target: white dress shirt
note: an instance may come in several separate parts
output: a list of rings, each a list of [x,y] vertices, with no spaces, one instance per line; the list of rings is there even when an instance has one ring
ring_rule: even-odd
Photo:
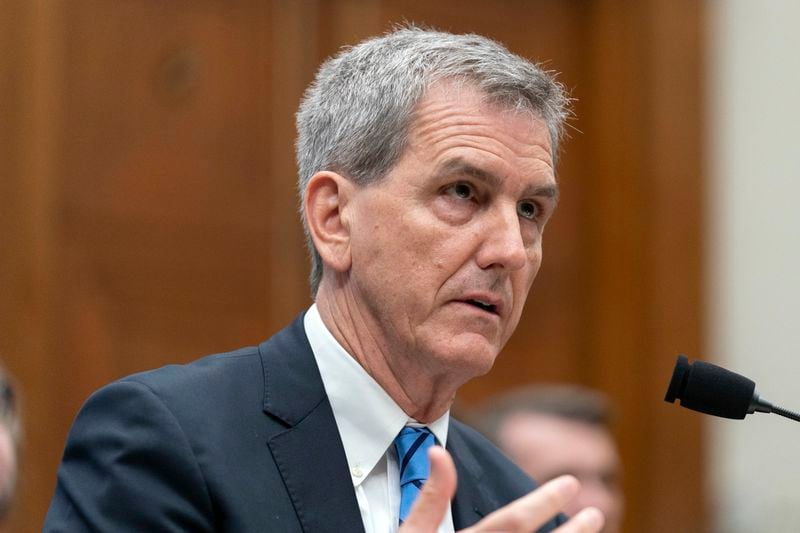
[[[381,387],[339,343],[323,323],[315,303],[304,316],[304,327],[318,366],[343,444],[352,481],[366,533],[395,533],[398,529],[400,498],[398,461],[393,441],[405,425],[422,425],[409,417]],[[449,417],[449,411],[427,426],[442,446],[446,445]],[[451,509],[449,507],[437,533],[454,533]]]

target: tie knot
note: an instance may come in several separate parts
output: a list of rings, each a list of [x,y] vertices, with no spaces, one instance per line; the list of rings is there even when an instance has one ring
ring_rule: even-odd
[[[414,427],[406,426],[400,432],[393,443],[397,452],[400,475],[400,484],[404,485],[410,482],[420,485],[428,478],[429,472],[428,450],[435,444],[435,437],[427,427]]]

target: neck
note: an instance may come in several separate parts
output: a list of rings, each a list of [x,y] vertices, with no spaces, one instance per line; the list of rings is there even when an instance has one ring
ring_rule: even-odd
[[[438,375],[425,368],[419,368],[412,362],[419,359],[392,350],[392,344],[373,319],[344,291],[329,290],[322,284],[317,294],[316,304],[323,323],[341,345],[384,390],[405,413],[421,423],[430,423],[444,415],[454,401],[456,391],[462,382],[453,381],[451,376],[446,373]]]

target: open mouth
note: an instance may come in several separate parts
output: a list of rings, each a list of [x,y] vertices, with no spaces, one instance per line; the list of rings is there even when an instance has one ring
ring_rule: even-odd
[[[487,312],[494,314],[498,314],[497,306],[493,304],[479,300],[473,299],[469,299],[464,301],[464,302],[480,309]]]

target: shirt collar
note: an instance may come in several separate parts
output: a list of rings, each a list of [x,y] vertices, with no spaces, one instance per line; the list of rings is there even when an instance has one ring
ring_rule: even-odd
[[[335,420],[341,437],[354,485],[359,485],[384,455],[404,425],[421,425],[406,414],[382,388],[338,342],[324,324],[315,303],[304,316],[304,327],[322,377],[323,384],[334,414]],[[449,411],[427,426],[442,446],[446,446],[449,418]]]

